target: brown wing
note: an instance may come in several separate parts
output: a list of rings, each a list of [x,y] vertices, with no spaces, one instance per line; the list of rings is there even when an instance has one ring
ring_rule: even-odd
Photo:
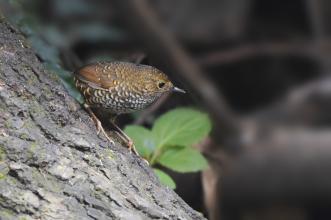
[[[116,78],[115,70],[112,68],[112,64],[110,63],[96,63],[94,64],[90,64],[81,68],[75,72],[75,76],[80,80],[86,83],[90,86],[97,89],[109,90],[109,88],[115,87],[114,82]]]

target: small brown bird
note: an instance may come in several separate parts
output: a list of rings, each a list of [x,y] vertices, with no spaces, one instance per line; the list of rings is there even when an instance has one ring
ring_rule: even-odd
[[[107,134],[104,130],[99,120],[90,108],[90,107],[106,109],[108,110],[110,114],[111,122],[117,131],[120,137],[127,143],[130,150],[137,154],[132,140],[113,122],[117,115],[125,113],[130,113],[135,111],[144,109],[154,103],[161,95],[172,91],[185,93],[185,91],[174,86],[165,74],[159,70],[150,66],[117,61],[115,62],[101,62],[90,64],[79,69],[75,73],[75,84],[85,98],[85,102],[84,106],[91,116],[96,124],[98,133],[102,132],[109,141],[113,143],[112,139]]]

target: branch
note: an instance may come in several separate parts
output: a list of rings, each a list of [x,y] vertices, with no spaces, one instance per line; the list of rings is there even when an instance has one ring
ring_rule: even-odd
[[[291,56],[296,56],[317,57],[316,46],[311,42],[293,42],[279,43],[263,43],[240,46],[237,48],[221,51],[212,52],[201,56],[197,58],[199,64],[208,66],[213,65],[219,65],[238,62],[245,59],[260,56],[282,56],[286,55]],[[325,47],[330,47],[330,44],[325,45]]]
[[[331,93],[330,87],[331,85],[331,77],[325,76],[316,80],[292,89],[285,97],[272,104],[266,108],[260,110],[253,115],[251,115],[251,118],[255,118],[256,123],[263,124],[270,124],[277,125],[275,124],[303,126],[305,127],[310,126],[316,126],[325,124],[329,122],[331,99],[330,101]]]
[[[320,64],[323,69],[323,73],[327,74],[331,74],[331,67],[330,54],[329,47],[324,47],[327,42],[327,34],[326,29],[324,16],[322,8],[324,3],[320,0],[306,0],[306,5],[308,16],[312,31],[312,35],[315,46],[316,53],[318,56]]]
[[[331,134],[331,129],[321,131],[313,129],[279,127],[278,129],[274,129],[272,133],[268,134],[268,139],[259,141],[254,143],[256,147],[244,153],[231,164],[231,168],[222,172],[223,176],[220,186],[224,201],[227,201],[225,211],[230,207],[238,209],[245,208],[249,205],[257,205],[254,207],[264,207],[275,204],[279,202],[286,205],[286,202],[298,206],[310,204],[328,204],[331,200],[331,179],[329,173],[331,149],[330,150]]]

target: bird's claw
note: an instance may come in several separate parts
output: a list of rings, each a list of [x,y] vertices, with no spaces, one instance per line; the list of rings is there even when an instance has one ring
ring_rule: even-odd
[[[140,156],[136,149],[134,144],[132,140],[129,140],[128,143],[128,148],[131,154],[133,152],[135,155]]]
[[[115,145],[114,141],[111,139],[105,131],[100,121],[93,112],[90,108],[89,105],[88,106],[85,102],[84,106],[85,108],[91,116],[96,126],[97,134],[99,137],[100,132],[103,134],[110,143],[111,145]]]
[[[97,135],[99,135],[102,129],[102,126],[100,121],[97,121],[96,123]]]
[[[150,165],[148,161],[144,158],[141,159],[148,165]]]
[[[115,145],[115,143],[109,136],[105,131],[103,127],[102,126],[101,122],[99,121],[96,122],[97,130],[97,134],[98,136],[101,132],[105,137],[108,141],[109,141],[111,145]]]

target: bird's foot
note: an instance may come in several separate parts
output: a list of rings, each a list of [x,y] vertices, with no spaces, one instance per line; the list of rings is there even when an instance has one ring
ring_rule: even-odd
[[[129,140],[127,143],[129,151],[130,153],[134,152],[133,153],[138,156],[148,165],[149,165],[149,163],[145,158],[141,157],[136,149],[134,144],[132,140]]]
[[[115,143],[109,136],[104,129],[100,121],[98,120],[95,121],[97,130],[97,134],[98,136],[101,132],[105,137],[108,141],[109,141],[111,145],[115,145]]]
[[[128,148],[131,154],[132,152],[136,155],[139,156],[139,153],[138,153],[132,140],[128,140],[127,144],[128,146]]]
[[[84,107],[88,112],[92,118],[96,126],[97,131],[97,135],[101,134],[99,133],[101,132],[106,138],[110,143],[111,145],[115,145],[114,141],[113,141],[105,131],[100,121],[97,117],[93,112],[88,104],[87,105],[85,102]]]

